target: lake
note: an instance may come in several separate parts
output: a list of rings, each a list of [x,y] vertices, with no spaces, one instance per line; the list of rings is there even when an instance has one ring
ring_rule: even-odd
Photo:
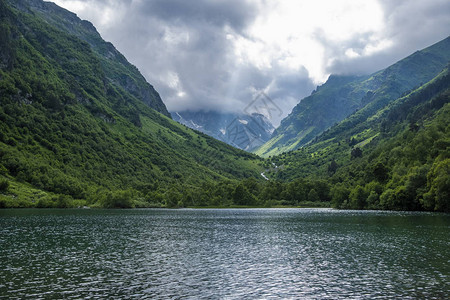
[[[50,210],[0,210],[0,298],[123,298],[140,299],[144,298],[241,299],[313,298],[322,299],[356,298],[360,299],[393,298],[413,299],[417,298],[440,299],[450,298],[450,214],[365,211],[343,211],[328,209],[245,209],[165,210],[161,209],[109,210]]]

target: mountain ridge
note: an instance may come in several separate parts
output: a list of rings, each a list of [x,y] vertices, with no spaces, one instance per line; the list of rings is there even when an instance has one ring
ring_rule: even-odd
[[[160,96],[153,86],[149,84],[134,65],[130,64],[126,58],[109,42],[103,40],[92,23],[86,20],[82,20],[75,14],[50,2],[46,2],[38,0],[17,0],[12,3],[13,7],[23,12],[27,12],[38,15],[49,23],[60,30],[64,29],[68,33],[75,36],[88,43],[93,51],[97,54],[106,73],[106,78],[112,82],[120,86],[134,96],[144,101],[145,103],[159,112],[169,117],[170,115]],[[107,72],[110,70],[115,70],[112,72]]]
[[[267,163],[283,167],[265,174],[272,180],[280,180],[298,184],[310,177],[330,182],[329,197],[336,208],[408,210],[427,210],[450,211],[450,198],[448,192],[450,188],[450,149],[448,139],[450,132],[450,73],[448,64],[438,75],[428,82],[398,98],[393,100],[385,107],[375,112],[367,119],[349,118],[327,130],[303,148],[277,156],[272,157]],[[287,193],[284,197],[292,198]]]
[[[399,61],[387,68],[366,76],[350,76],[332,75],[326,83],[319,87],[309,96],[303,99],[281,123],[267,143],[253,152],[265,157],[297,149],[305,145],[322,132],[336,123],[341,121],[355,111],[361,109],[367,105],[373,105],[379,107],[386,105],[390,99],[394,99],[403,93],[430,80],[444,68],[450,58],[450,36],[445,39]]]
[[[137,69],[122,63],[120,55],[109,55],[107,42],[88,43],[57,24],[61,17],[46,15],[30,6],[30,11],[14,8],[19,2],[0,0],[0,207],[80,207],[86,205],[93,207],[165,207],[302,206],[371,209],[450,211],[450,87],[448,38],[401,61],[396,65],[368,76],[331,76],[327,83],[317,89],[301,106],[299,122],[310,126],[302,131],[300,148],[264,160],[257,156],[235,148],[176,122],[148,105],[136,90],[126,84],[140,79],[132,75]],[[297,128],[288,119],[282,126],[290,127],[294,142],[299,142]],[[346,105],[338,119],[327,120],[342,103]],[[246,120],[237,118],[237,123],[244,124]],[[297,110],[288,117],[296,118]],[[315,128],[318,124],[326,129]]]

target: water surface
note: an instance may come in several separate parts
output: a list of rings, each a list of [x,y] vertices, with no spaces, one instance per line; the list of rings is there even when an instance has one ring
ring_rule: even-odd
[[[359,211],[339,211],[328,209],[232,209],[210,210],[0,210],[0,297],[7,298],[165,298],[219,299],[266,298],[317,298],[321,299],[358,298],[374,299],[387,297],[441,299],[449,298],[450,254],[450,214]]]

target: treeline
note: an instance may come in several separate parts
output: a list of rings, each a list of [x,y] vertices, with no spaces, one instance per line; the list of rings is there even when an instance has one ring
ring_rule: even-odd
[[[288,183],[277,181],[263,181],[251,178],[240,181],[223,181],[212,183],[206,183],[200,186],[192,187],[174,187],[167,192],[165,205],[168,207],[201,207],[205,206],[224,207],[238,206],[261,207],[288,206],[312,206],[316,207],[325,206],[329,206],[330,196],[330,186],[326,181],[320,180],[307,180],[301,179]]]
[[[185,185],[151,186],[139,190],[131,188],[124,190],[109,190],[105,188],[98,188],[85,193],[83,198],[78,198],[68,194],[46,193],[41,192],[36,194],[34,200],[30,202],[24,201],[16,201],[1,196],[10,193],[10,182],[6,179],[0,180],[0,208],[13,207],[60,208],[69,208],[86,206],[104,208],[130,208],[163,207],[170,208],[193,207],[295,207],[303,206],[312,207],[329,207],[331,198],[330,185],[324,180],[307,180],[301,179],[288,183],[277,181],[263,181],[250,178],[240,181],[223,181],[204,183],[198,186]]]

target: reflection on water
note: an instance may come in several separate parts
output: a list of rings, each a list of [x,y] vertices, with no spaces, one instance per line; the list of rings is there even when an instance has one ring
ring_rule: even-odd
[[[388,297],[440,299],[449,298],[450,254],[450,216],[445,214],[356,211],[340,211],[325,209],[166,210],[150,210],[0,210],[0,296],[7,298],[83,298],[87,297],[148,298],[312,298],[328,299],[345,298],[384,298]]]

